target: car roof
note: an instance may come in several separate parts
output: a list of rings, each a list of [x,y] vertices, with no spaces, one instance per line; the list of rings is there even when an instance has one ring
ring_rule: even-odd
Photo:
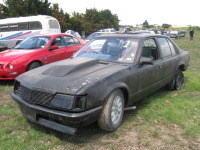
[[[127,33],[129,34],[125,33],[127,34],[121,33],[123,34],[118,33],[116,34],[110,34],[102,35],[98,37],[95,38],[111,37],[115,38],[113,37],[131,38],[139,38],[137,39],[141,38],[154,37],[168,37],[164,35],[155,34],[147,33]]]
[[[55,33],[57,34],[53,33],[48,33],[50,34],[39,34],[31,37],[40,36],[46,36],[50,37],[59,36],[66,35],[75,37],[73,35],[64,33]]]

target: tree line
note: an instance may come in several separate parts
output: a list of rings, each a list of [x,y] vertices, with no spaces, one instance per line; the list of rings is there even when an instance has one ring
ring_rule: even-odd
[[[120,21],[117,15],[112,13],[109,9],[101,10],[100,11],[95,8],[90,9],[86,9],[85,13],[72,12],[71,16],[68,12],[64,12],[62,8],[60,8],[58,3],[51,4],[48,0],[4,0],[4,4],[0,4],[0,19],[23,16],[43,15],[47,15],[55,17],[59,22],[61,27],[61,31],[64,32],[69,29],[72,30],[76,31],[80,33],[84,30],[86,35],[87,35],[100,29],[107,28],[113,28],[118,29],[119,27],[119,21]]]

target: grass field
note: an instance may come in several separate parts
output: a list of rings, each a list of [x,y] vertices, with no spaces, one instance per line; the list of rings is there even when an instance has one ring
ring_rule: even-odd
[[[0,81],[0,150],[75,150],[79,149],[84,150],[91,150],[98,149],[102,150],[106,149],[111,150],[153,150],[157,149],[162,150],[200,150],[200,31],[195,31],[194,41],[190,42],[188,32],[185,38],[184,37],[173,41],[182,49],[186,49],[190,52],[191,60],[189,69],[184,73],[185,77],[185,88],[180,91],[169,91],[165,89],[162,89],[137,103],[137,109],[135,110],[125,112],[125,115],[121,127],[115,132],[109,133],[99,129],[96,123],[86,127],[79,129],[77,135],[66,135],[34,124],[27,121],[21,114],[16,103],[11,99],[10,94],[12,92],[13,82]]]

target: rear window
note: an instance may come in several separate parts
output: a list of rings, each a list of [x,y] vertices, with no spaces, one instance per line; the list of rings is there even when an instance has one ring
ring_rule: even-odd
[[[59,25],[57,21],[55,20],[49,20],[49,25],[51,29],[59,29]]]
[[[166,38],[158,38],[158,41],[160,45],[161,49],[161,53],[163,58],[167,57],[172,55],[171,50],[169,46],[168,42]]]

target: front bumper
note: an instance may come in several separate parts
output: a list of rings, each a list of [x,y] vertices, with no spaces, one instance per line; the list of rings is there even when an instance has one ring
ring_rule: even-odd
[[[18,96],[14,93],[12,93],[11,96],[19,105],[21,111],[25,118],[26,118],[31,121],[35,122],[39,124],[58,131],[69,134],[75,134],[77,130],[78,127],[81,126],[86,125],[97,120],[102,109],[102,106],[97,107],[83,112],[78,113],[70,112],[66,112],[49,108],[44,107],[32,104],[29,103],[23,100]]]
[[[16,77],[25,72],[25,70],[10,71],[1,71],[0,69],[0,80],[14,80]]]

